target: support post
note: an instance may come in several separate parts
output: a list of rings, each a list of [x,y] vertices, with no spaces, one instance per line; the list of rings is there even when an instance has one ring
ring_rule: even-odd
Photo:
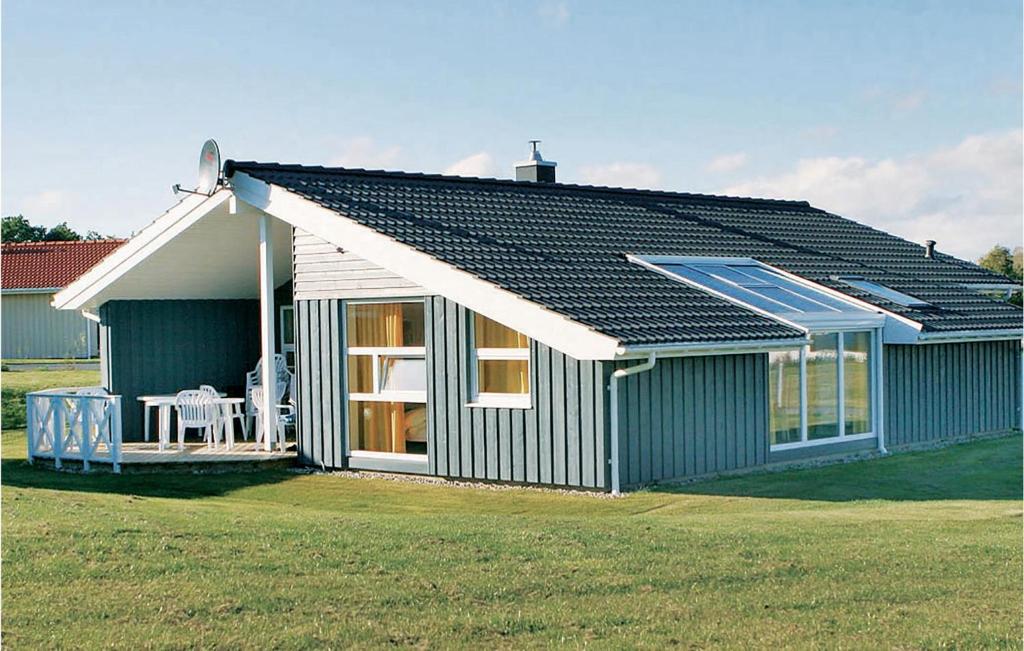
[[[263,403],[261,407],[262,428],[264,433],[263,446],[265,451],[272,451],[271,438],[276,431],[276,379],[274,359],[275,322],[274,324],[273,247],[272,236],[270,230],[270,216],[265,212],[261,212],[259,219],[260,317],[261,327],[261,372],[263,391]]]

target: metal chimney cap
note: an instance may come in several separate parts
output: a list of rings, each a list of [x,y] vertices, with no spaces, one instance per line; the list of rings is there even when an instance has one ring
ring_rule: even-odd
[[[934,255],[934,248],[936,244],[936,241],[928,239],[930,240],[925,240],[925,258],[932,258]]]

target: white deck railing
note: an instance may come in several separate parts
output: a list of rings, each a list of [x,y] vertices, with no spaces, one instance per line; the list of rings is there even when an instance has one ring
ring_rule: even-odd
[[[52,458],[56,467],[60,468],[64,459],[81,461],[85,470],[89,470],[91,462],[110,463],[114,472],[120,472],[122,454],[121,395],[104,395],[101,389],[89,387],[50,389],[26,394],[28,462],[32,462],[34,458]]]

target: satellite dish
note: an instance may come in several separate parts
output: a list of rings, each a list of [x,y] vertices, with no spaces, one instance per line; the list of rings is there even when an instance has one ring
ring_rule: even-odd
[[[197,192],[208,195],[212,195],[218,184],[221,164],[220,161],[220,152],[217,144],[214,140],[210,139],[203,144],[200,156],[199,167],[199,176]]]

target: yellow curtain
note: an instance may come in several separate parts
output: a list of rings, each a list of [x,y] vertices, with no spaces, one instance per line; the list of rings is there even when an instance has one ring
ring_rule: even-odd
[[[475,314],[475,344],[477,348],[525,348],[529,346],[528,339],[525,335],[479,314]]]

